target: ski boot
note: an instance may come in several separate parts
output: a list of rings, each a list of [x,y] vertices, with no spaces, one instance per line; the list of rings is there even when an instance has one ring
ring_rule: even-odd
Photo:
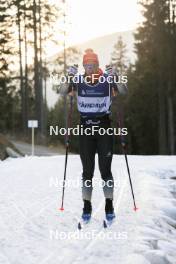
[[[108,222],[112,222],[114,220],[115,216],[113,205],[113,200],[111,199],[106,199],[105,210],[106,219]]]
[[[82,216],[82,220],[85,222],[89,222],[91,218],[92,209],[91,202],[87,200],[84,200],[84,206]]]

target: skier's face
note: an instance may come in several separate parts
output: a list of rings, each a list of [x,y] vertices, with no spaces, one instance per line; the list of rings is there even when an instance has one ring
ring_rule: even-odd
[[[85,70],[86,75],[90,75],[96,73],[98,69],[98,65],[90,62],[90,63],[85,64],[83,65]]]

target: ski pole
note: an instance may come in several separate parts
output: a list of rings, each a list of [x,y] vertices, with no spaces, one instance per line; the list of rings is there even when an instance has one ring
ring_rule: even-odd
[[[67,132],[65,140],[66,149],[65,156],[65,160],[64,173],[62,193],[62,197],[60,210],[63,211],[64,209],[64,200],[65,188],[66,176],[67,166],[68,156],[69,144],[70,144],[69,140],[68,127],[72,126],[71,125],[72,114],[73,106],[73,97],[71,94],[70,99],[70,107],[68,117],[67,128]]]
[[[129,179],[131,190],[133,201],[134,206],[134,210],[137,211],[138,209],[136,205],[134,192],[133,187],[132,181],[131,179],[131,175],[130,171],[129,166],[127,155],[127,150],[126,145],[124,141],[123,137],[120,132],[120,137],[121,141],[122,151],[125,157],[125,158],[127,169]],[[119,127],[122,128],[121,117],[120,113],[118,111],[118,119]]]
[[[135,212],[138,208],[136,206],[135,198],[133,188],[131,177],[130,172],[128,161],[127,155],[125,151],[125,149],[124,152],[126,163],[128,173],[131,190],[132,195],[133,199],[134,207]],[[123,150],[124,148],[122,145]]]

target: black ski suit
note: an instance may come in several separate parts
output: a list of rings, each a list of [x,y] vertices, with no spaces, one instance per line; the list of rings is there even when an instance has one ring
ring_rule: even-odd
[[[113,199],[114,182],[111,170],[111,165],[113,154],[113,135],[108,135],[106,132],[104,135],[100,135],[97,131],[94,135],[88,135],[84,134],[79,136],[79,142],[80,156],[82,164],[83,170],[82,177],[83,183],[82,192],[82,196],[83,200],[87,200],[91,201],[92,191],[92,181],[94,173],[95,165],[95,154],[98,153],[98,162],[102,180],[104,194],[105,198]],[[77,101],[79,96],[83,96],[84,101],[78,102],[78,108],[80,115],[80,123],[83,127],[85,129],[89,127],[96,126],[107,129],[107,128],[111,127],[110,113],[109,109],[110,105],[103,114],[98,112],[94,112],[91,116],[87,115],[86,109],[83,114],[79,108],[79,107],[90,108],[98,104],[91,104],[91,95],[90,95],[88,104],[85,103],[86,98],[85,98],[87,90],[91,91],[92,87],[96,86],[97,82],[90,85],[90,83],[86,89],[85,82],[83,89],[77,84],[70,84],[69,91],[73,90],[77,92]],[[109,99],[111,98],[112,87],[117,91],[117,84],[110,84],[108,90],[109,88]],[[102,96],[100,92],[100,99]],[[96,99],[93,98],[92,101]],[[109,104],[111,104],[109,100]],[[99,97],[99,95],[96,96]]]
[[[111,165],[113,153],[113,135],[100,135],[97,130],[93,135],[86,135],[84,134],[79,136],[80,157],[82,162],[83,170],[82,176],[83,180],[83,185],[82,192],[83,200],[91,200],[92,190],[92,179],[94,174],[95,164],[95,154],[98,153],[98,160],[99,168],[101,175],[104,193],[105,198],[113,199],[113,184],[114,186],[113,178],[111,170]],[[96,127],[108,129],[107,128],[111,127],[111,122],[108,114],[100,118],[90,119],[94,122],[101,121]],[[91,124],[87,125],[86,120],[81,118],[81,123],[84,128],[95,126],[95,124]]]

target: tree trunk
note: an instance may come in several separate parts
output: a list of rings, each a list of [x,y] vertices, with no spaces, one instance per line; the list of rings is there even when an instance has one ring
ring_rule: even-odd
[[[37,1],[33,0],[33,24],[34,42],[34,79],[35,97],[35,103],[36,117],[38,121],[39,127],[39,136],[41,140],[42,126],[42,109],[41,105],[42,99],[42,92],[40,83],[39,70],[38,51],[38,47],[37,28],[37,20],[36,15],[37,9],[36,2]]]
[[[166,122],[166,106],[165,97],[164,88],[162,82],[159,82],[158,88],[159,104],[159,137],[159,153],[160,155],[164,155],[168,154],[167,151],[167,143]]]
[[[173,42],[173,33],[175,36],[175,12],[174,8],[175,8],[176,1],[171,1],[169,0],[169,13],[168,17],[169,23],[168,22],[169,32],[169,42],[170,46],[168,46],[168,62],[169,60],[168,67],[169,67],[168,74],[168,85],[167,96],[168,124],[168,140],[169,154],[174,155],[175,151],[175,147],[174,128],[174,111],[173,100],[174,92],[173,94],[174,88],[174,81],[173,75],[175,71],[175,67],[173,52],[175,48],[175,44]]]
[[[28,59],[27,55],[28,57],[27,48],[27,40],[26,23],[26,12],[25,7],[26,9],[26,4],[24,0],[24,34],[25,50],[25,75],[24,90],[24,94],[25,100],[24,98],[25,104],[24,114],[25,116],[25,124],[26,122],[25,131],[27,135],[27,129],[28,113],[28,63],[27,65],[28,61],[27,59]]]
[[[39,6],[38,10],[39,16],[39,82],[41,94],[40,100],[41,114],[41,133],[44,138],[45,134],[45,122],[44,118],[45,118],[44,114],[44,110],[43,95],[43,66],[42,49],[42,24],[41,17],[42,19],[41,8],[41,0],[39,0]]]
[[[174,121],[173,104],[173,100],[171,96],[169,94],[167,98],[168,106],[168,135],[169,151],[171,155],[174,155],[175,153],[175,146],[174,129]]]
[[[20,11],[20,3],[19,1],[17,7],[18,11],[17,15],[18,27],[18,33],[19,49],[19,58],[20,74],[20,85],[21,101],[21,106],[22,122],[23,132],[25,132],[26,123],[25,118],[25,102],[24,89],[23,78],[23,74],[22,57],[22,48],[21,41],[22,43],[21,37],[22,39],[21,34],[21,23],[20,14],[21,16]]]

